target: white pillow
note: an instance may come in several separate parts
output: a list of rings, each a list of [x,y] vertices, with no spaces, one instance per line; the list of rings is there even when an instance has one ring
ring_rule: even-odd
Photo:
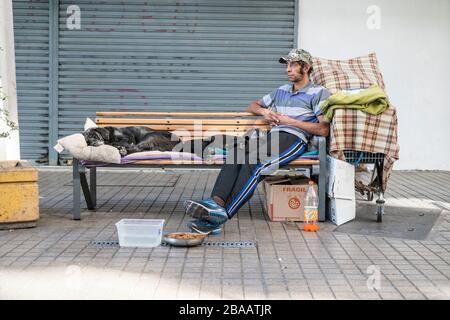
[[[85,124],[84,127],[84,131],[88,130],[90,128],[95,128],[99,126],[94,122],[94,121],[89,118],[86,118]]]
[[[121,156],[117,148],[109,145],[102,145],[97,147],[89,146],[87,144],[84,137],[81,133],[77,133],[65,137],[58,140],[54,148],[58,153],[62,152],[65,148],[74,158],[81,160],[97,161],[109,163],[121,164]]]

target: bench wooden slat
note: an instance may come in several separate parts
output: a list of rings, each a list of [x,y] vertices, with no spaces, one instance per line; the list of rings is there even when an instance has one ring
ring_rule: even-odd
[[[240,117],[251,116],[255,117],[255,115],[251,113],[247,112],[96,112],[96,116],[169,116],[173,117],[186,116],[196,116],[194,117],[203,116],[211,116],[232,117]]]
[[[319,160],[309,159],[296,159],[289,162],[290,165],[316,165],[320,164],[320,162]]]
[[[128,119],[118,118],[97,118],[96,121],[97,124],[102,124],[106,123],[115,124],[119,124],[128,123],[134,125],[166,124],[167,125],[171,124],[178,125],[183,124],[193,125],[191,124],[204,125],[231,125],[235,126],[238,125],[263,125],[267,126],[268,122],[266,120],[254,119],[223,119],[189,118],[170,119],[166,118],[156,119],[134,119],[126,118]]]
[[[144,126],[151,128],[155,130],[164,130],[171,131],[178,130],[183,131],[183,130],[191,132],[197,131],[202,132],[208,131],[233,132],[244,132],[253,128],[270,129],[270,126],[258,125],[244,125],[240,126],[226,125],[204,125],[200,126],[188,125],[159,125],[155,124],[153,125],[149,125],[141,124]],[[101,127],[110,126],[119,127],[132,126],[136,124],[124,122],[126,123],[115,124],[117,123],[102,123],[98,125]]]
[[[191,131],[177,131],[176,134],[179,138],[183,140],[187,139],[198,138],[207,137],[217,135],[223,135],[223,134],[236,136],[240,136],[244,135],[247,131],[225,131],[227,132],[221,131],[207,131],[195,132],[195,134]]]
[[[138,164],[145,165],[151,164],[164,165],[171,165],[184,164],[195,165],[193,164],[200,165],[208,165],[215,164],[220,165],[225,164],[223,160],[181,160],[162,159],[158,160],[141,160],[131,163],[131,165],[140,165]],[[289,165],[314,165],[319,164],[319,160],[303,159],[297,159],[290,162],[289,161]]]
[[[161,159],[159,160],[141,160],[131,163],[133,165],[147,165],[151,164],[162,165],[177,165],[181,164],[196,165],[206,165],[217,164],[222,165],[224,162],[221,160],[201,161],[203,160],[177,160],[165,159]]]

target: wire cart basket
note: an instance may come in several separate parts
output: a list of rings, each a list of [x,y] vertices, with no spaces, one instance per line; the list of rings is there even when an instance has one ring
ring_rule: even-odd
[[[377,206],[377,222],[382,222],[382,217],[384,213],[384,203],[385,205],[384,195],[382,187],[383,175],[383,167],[385,154],[381,153],[373,153],[360,151],[350,150],[344,150],[345,161],[356,166],[362,163],[370,164],[374,164],[374,168],[372,172],[372,176],[368,185],[366,186],[358,186],[363,188],[360,190],[362,193],[367,192],[367,200],[372,202],[374,192],[378,195],[378,199],[376,200]]]

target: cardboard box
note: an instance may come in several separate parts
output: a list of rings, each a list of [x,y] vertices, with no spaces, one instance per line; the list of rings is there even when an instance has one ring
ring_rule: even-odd
[[[327,208],[326,215],[332,223],[338,226],[354,219],[356,214],[355,191],[354,181],[355,177],[355,171],[354,166],[344,161],[328,156],[327,157],[327,170],[328,174],[327,187]]]
[[[355,212],[356,208],[355,199],[350,200],[348,199],[343,199],[333,198],[327,197],[327,215],[330,221],[334,224],[338,226],[343,224],[354,219],[355,219]]]
[[[327,170],[328,174],[327,189],[327,195],[332,198],[347,199],[355,199],[355,189],[354,185],[355,175],[355,171],[354,166],[344,161],[335,158],[327,155]]]
[[[271,180],[265,179],[263,185],[264,190],[266,197],[266,211],[268,214],[271,221],[303,221],[303,217],[304,197],[308,189],[308,185],[309,179],[295,179]],[[316,191],[317,193],[317,185],[315,185]]]

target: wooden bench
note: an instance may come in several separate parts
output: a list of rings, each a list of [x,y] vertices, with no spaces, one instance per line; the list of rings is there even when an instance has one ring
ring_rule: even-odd
[[[99,127],[110,126],[145,126],[158,130],[167,130],[173,132],[183,140],[221,134],[241,136],[251,128],[271,129],[266,120],[247,112],[97,112],[95,121]],[[308,177],[315,177],[318,182],[319,202],[319,221],[325,221],[325,201],[326,163],[326,139],[319,136],[319,160],[296,159],[283,166],[272,175],[304,175]],[[96,167],[89,167],[90,180],[88,185],[86,174],[86,167],[82,165],[78,159],[73,158],[73,220],[81,220],[81,191],[82,189],[89,210],[95,210],[96,204]],[[174,167],[179,168],[219,168],[224,164],[223,160],[184,160],[156,159],[154,160],[142,160],[128,164],[113,164],[101,165],[105,167],[164,168]]]

